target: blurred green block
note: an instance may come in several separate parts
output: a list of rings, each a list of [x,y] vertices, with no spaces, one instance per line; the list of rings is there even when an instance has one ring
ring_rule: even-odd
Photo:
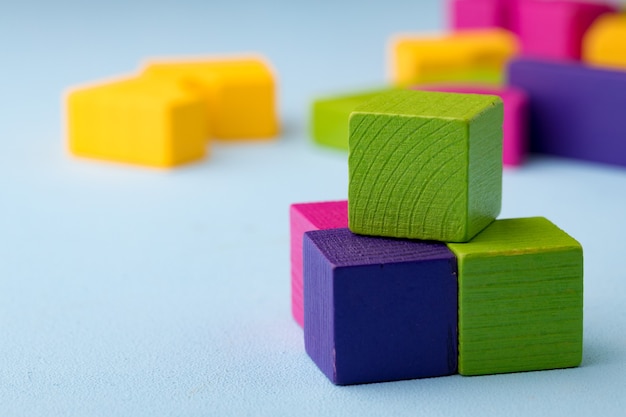
[[[424,77],[418,84],[440,83],[456,83],[464,85],[468,85],[479,84],[489,86],[500,86],[505,85],[506,75],[504,70],[474,69],[467,69],[469,70],[449,71],[436,73],[432,74],[428,77]]]
[[[578,242],[545,218],[532,218],[497,220],[468,243],[448,244],[458,259],[459,315],[459,374],[476,375],[573,367],[579,365],[582,359],[583,325],[583,251]]]
[[[399,90],[378,95],[357,107],[350,117],[349,136],[349,228],[359,234],[465,243],[491,223],[500,212],[502,189],[502,131],[503,109],[501,98],[495,96]]]
[[[315,142],[322,145],[344,150],[348,151],[348,142],[349,120],[350,113],[361,103],[370,99],[379,94],[395,90],[390,88],[373,90],[322,98],[315,100],[312,105],[311,124],[312,136]]]

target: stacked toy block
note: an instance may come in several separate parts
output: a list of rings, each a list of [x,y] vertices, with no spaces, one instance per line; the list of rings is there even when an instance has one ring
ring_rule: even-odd
[[[333,383],[341,385],[441,376],[453,374],[474,375],[549,369],[577,366],[582,358],[582,249],[578,242],[544,218],[496,220],[500,210],[502,182],[502,102],[498,96],[400,90],[381,94],[358,106],[349,118],[349,186],[347,207],[339,202],[292,205],[292,271],[303,269],[305,349],[314,362]],[[308,209],[308,217],[336,219],[336,228],[308,224],[309,232],[299,225]],[[293,255],[294,241],[302,238],[302,259]],[[342,227],[347,212],[349,228]]]
[[[293,204],[290,209],[290,221],[291,239],[290,243],[291,273],[292,314],[297,323],[303,327],[304,316],[303,301],[303,241],[304,233],[309,231],[330,229],[346,227],[348,223],[347,216],[347,201],[329,201],[329,202]]]
[[[581,245],[545,218],[524,218],[518,219],[497,220],[469,242],[447,245],[458,258],[459,312],[459,374],[475,375],[579,366],[582,358],[583,310],[583,258]]]
[[[500,211],[502,182],[502,102],[495,96],[406,91],[380,95],[357,108],[350,117],[349,194],[349,228],[356,233],[392,237],[461,242],[467,241],[494,220]]]
[[[359,236],[344,228],[307,232],[304,241],[305,291],[305,310],[304,333],[306,351],[320,369],[333,383],[341,385],[447,375],[455,373],[457,368],[457,287],[454,257],[445,244]]]
[[[157,167],[171,167],[200,159],[206,154],[207,138],[232,139],[269,138],[277,134],[278,128],[275,99],[275,84],[271,70],[263,59],[242,57],[188,61],[181,60],[153,62],[145,66],[141,73],[127,78],[73,89],[67,96],[67,131],[70,152],[79,156]]]

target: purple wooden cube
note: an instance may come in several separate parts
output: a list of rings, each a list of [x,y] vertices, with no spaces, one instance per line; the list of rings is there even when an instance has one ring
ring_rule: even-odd
[[[626,72],[589,67],[581,63],[533,60],[520,58],[511,62],[508,69],[508,80],[510,85],[524,89],[530,98],[529,116],[530,120],[530,151],[597,162],[626,166],[626,124],[623,119],[626,106]]]
[[[355,235],[346,228],[306,232],[304,239],[304,328],[306,351],[320,369],[334,384],[346,385],[449,375],[457,372],[457,295],[456,258],[445,244],[432,242]]]

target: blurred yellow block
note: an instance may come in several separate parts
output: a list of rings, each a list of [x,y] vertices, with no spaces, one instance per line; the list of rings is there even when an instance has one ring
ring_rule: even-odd
[[[149,79],[139,77],[104,83],[87,87],[77,88],[67,94],[67,130],[70,152],[79,156],[157,167],[171,167],[202,158],[206,151],[206,127],[207,123],[204,100],[185,90],[175,83]]]
[[[582,61],[591,65],[621,69],[626,69],[626,14],[622,13],[616,14],[605,14],[596,19],[592,25],[584,35],[582,49]]]
[[[496,84],[502,83],[506,64],[518,51],[518,42],[515,35],[505,29],[486,29],[484,30],[466,30],[438,36],[410,35],[400,35],[393,38],[390,45],[390,68],[392,82],[397,85],[404,86],[419,83],[454,81],[484,82]]]
[[[143,69],[143,75],[156,78],[165,78],[177,81],[186,88],[205,98],[209,121],[209,135],[221,139],[243,139],[274,137],[279,129],[276,106],[276,92],[274,77],[268,65],[260,58],[251,57],[231,58],[182,61],[178,60],[149,62]]]

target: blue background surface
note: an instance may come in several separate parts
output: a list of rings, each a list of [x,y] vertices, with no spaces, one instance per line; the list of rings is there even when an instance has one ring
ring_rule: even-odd
[[[383,415],[410,416],[623,415],[626,404],[626,281],[623,238],[626,234],[626,169],[544,157],[532,159],[524,168],[505,171],[502,217],[546,216],[581,242],[585,251],[585,333],[583,366],[574,369],[479,377],[449,377],[347,387],[333,387],[304,353],[302,331],[290,317],[288,204],[347,197],[347,154],[313,146],[307,131],[309,103],[314,96],[376,86],[385,83],[385,46],[392,33],[443,29],[445,19],[443,5],[436,1],[320,2],[233,3],[144,1],[128,4],[119,0],[95,3],[26,1],[0,4],[0,413],[6,416],[100,416]],[[76,159],[65,151],[62,92],[72,85],[132,72],[145,57],[255,51],[265,54],[279,73],[283,134],[277,142],[213,144],[208,160],[170,172]]]

